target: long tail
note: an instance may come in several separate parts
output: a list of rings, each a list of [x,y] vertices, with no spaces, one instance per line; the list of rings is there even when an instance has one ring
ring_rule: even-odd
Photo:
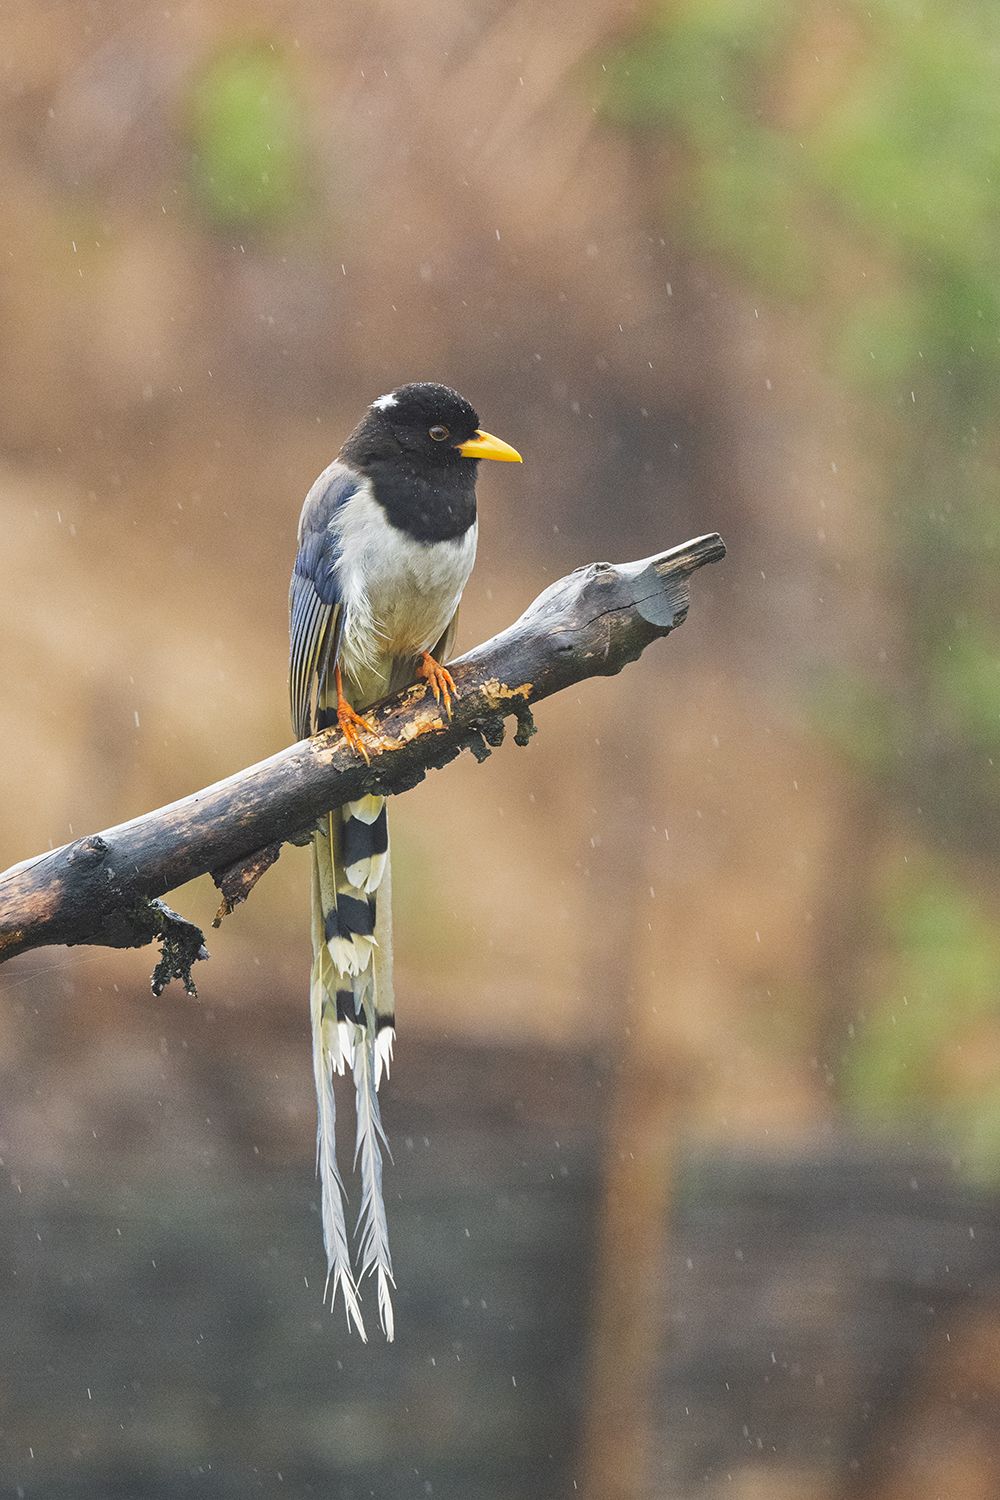
[[[371,1272],[377,1277],[379,1315],[387,1340],[393,1338],[392,1271],[382,1185],[382,1146],[388,1149],[380,1115],[377,1090],[384,1070],[388,1074],[394,1033],[387,819],[384,799],[369,795],[325,816],[314,837],[312,1013],[315,1074],[318,1100],[318,1169],[321,1181],[324,1233],[328,1262],[328,1289],[342,1290],[348,1319],[365,1339],[356,1282]],[[357,1127],[355,1162],[362,1174],[362,1205],[358,1223],[360,1271],[357,1281],[352,1273],[344,1210],[344,1194],[335,1154],[333,1075],[349,1065],[353,1071],[356,1093]]]
[[[351,1261],[344,1205],[344,1189],[336,1158],[336,1105],[333,1078],[334,1072],[343,1073],[345,1061],[341,1028],[336,1015],[336,999],[331,1006],[329,984],[335,982],[331,962],[323,938],[323,913],[319,879],[319,860],[314,858],[312,911],[314,956],[311,984],[311,1009],[314,1073],[317,1101],[317,1153],[316,1168],[321,1186],[323,1234],[328,1263],[327,1281],[324,1296],[330,1295],[333,1307],[339,1288],[342,1292],[349,1328],[353,1321],[363,1341],[367,1342]]]

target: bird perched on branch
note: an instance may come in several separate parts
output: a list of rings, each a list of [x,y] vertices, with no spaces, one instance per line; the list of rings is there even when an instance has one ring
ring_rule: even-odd
[[[447,386],[422,382],[405,385],[374,400],[334,461],[316,480],[303,503],[290,594],[290,694],[294,730],[300,738],[337,723],[349,744],[367,760],[378,748],[377,734],[363,710],[419,678],[450,717],[455,684],[445,665],[455,637],[458,606],[475,559],[477,535],[476,481],[479,459],[520,462],[516,450],[481,429],[473,406]],[[348,1319],[366,1339],[357,1286],[366,1274],[375,1274],[381,1324],[388,1340],[393,1338],[392,1271],[382,1186],[383,1132],[377,1090],[391,1060],[394,1031],[387,814],[384,798],[369,794],[324,816],[313,837],[311,1010],[315,1083],[318,1101],[317,1159],[331,1307],[341,1291]],[[343,1188],[336,1158],[334,1074],[353,1071],[356,1101],[355,1164],[361,1166],[362,1200],[357,1229],[359,1274],[353,1274]]]

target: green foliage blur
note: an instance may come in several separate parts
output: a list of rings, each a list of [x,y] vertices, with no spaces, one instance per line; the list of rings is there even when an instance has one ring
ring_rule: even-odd
[[[973,897],[946,868],[929,863],[925,869],[893,884],[883,898],[889,940],[879,1002],[856,1030],[843,1071],[845,1098],[862,1117],[876,1119],[888,1111],[933,1120],[958,1144],[964,1169],[973,1177],[995,1181],[1000,1153],[1000,1081],[992,1067],[1000,1021],[996,997],[1000,991],[1000,934]]]
[[[942,396],[960,397],[967,420],[988,409],[1000,372],[1000,265],[996,254],[1000,224],[1000,68],[995,49],[995,9],[974,0],[936,12],[911,0],[842,5],[835,55],[827,61],[824,99],[815,109],[781,101],[782,74],[798,48],[809,47],[816,10],[788,0],[690,0],[665,7],[660,21],[611,63],[608,106],[615,118],[636,127],[666,127],[684,149],[684,165],[670,192],[670,223],[711,253],[727,255],[740,272],[780,297],[823,298],[830,337],[845,376],[892,398],[909,392],[912,382],[940,384]],[[869,295],[839,294],[840,266],[831,249],[831,234],[872,256]]]
[[[302,119],[288,66],[281,54],[264,44],[243,44],[221,51],[202,72],[193,87],[189,110],[189,134],[192,148],[191,177],[195,198],[206,218],[222,227],[279,228],[293,217],[303,194],[303,138]]]
[[[934,874],[888,891],[873,869],[870,893],[884,950],[879,994],[856,997],[862,1019],[840,1075],[845,1103],[866,1113],[907,1114],[928,1098],[970,1162],[1000,1171],[1000,1085],[971,1071],[940,1069],[957,1030],[1000,1013],[1000,947],[965,854],[994,855],[1000,810],[1000,591],[997,587],[1000,475],[995,428],[1000,382],[1000,64],[994,7],[982,0],[933,7],[907,0],[804,6],[797,0],[681,0],[668,6],[608,62],[607,112],[626,129],[667,142],[664,220],[676,238],[725,262],[760,295],[797,307],[816,327],[825,367],[864,401],[883,489],[872,497],[872,537],[898,608],[905,673],[864,668],[831,670],[813,700],[816,724],[859,773],[874,780],[889,815],[915,846],[936,849]],[[794,85],[804,74],[816,83],[812,94]]]

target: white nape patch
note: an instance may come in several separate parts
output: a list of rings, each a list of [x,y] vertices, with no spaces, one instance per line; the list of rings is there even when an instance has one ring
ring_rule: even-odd
[[[399,404],[395,393],[387,393],[375,399],[371,404],[372,408],[383,411]]]

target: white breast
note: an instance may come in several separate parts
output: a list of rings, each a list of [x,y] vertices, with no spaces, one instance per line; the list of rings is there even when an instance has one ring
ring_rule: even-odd
[[[340,543],[339,581],[346,608],[340,659],[346,673],[364,688],[367,698],[391,678],[394,660],[416,657],[438,644],[454,614],[475,561],[477,538],[476,522],[459,539],[427,543],[415,541],[388,523],[384,512],[366,488],[362,488],[337,511],[332,523]]]

